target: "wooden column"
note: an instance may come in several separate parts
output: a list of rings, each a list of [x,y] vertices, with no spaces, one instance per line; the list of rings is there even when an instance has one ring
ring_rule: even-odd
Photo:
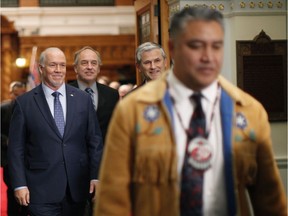
[[[168,1],[166,0],[160,0],[160,17],[159,15],[160,21],[160,30],[159,30],[161,34],[161,45],[166,53],[167,57],[167,66],[169,69],[170,65],[170,57],[168,44],[169,38],[169,12]]]
[[[15,29],[13,25],[13,22],[9,22],[7,18],[3,16],[1,16],[1,101],[5,100],[10,98],[9,91],[9,86],[11,82],[17,80],[21,81],[21,70],[16,67],[15,62],[15,61],[18,56],[19,52],[18,37],[18,33]]]
[[[134,3],[136,22],[136,35],[135,46],[136,48],[141,44],[148,41],[157,43],[161,44],[167,55],[168,61],[168,66],[170,61],[169,54],[168,42],[169,36],[168,32],[169,20],[169,9],[167,0],[135,0]],[[137,70],[136,75],[137,85],[141,84],[143,79],[141,74]],[[148,32],[148,35],[145,34]],[[154,15],[157,14],[157,16]]]

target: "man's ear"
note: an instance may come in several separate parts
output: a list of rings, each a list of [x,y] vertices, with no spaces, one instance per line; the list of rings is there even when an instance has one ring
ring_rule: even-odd
[[[77,65],[74,64],[73,67],[75,73],[77,74]]]
[[[42,74],[42,67],[39,63],[38,67],[38,71],[41,76]]]
[[[166,59],[165,57],[164,62],[165,70],[167,67],[167,57]]]
[[[135,64],[135,65],[138,70],[139,72],[140,70],[140,64],[136,63]]]

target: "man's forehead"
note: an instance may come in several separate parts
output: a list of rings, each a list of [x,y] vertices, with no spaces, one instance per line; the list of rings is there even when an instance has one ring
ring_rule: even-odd
[[[47,55],[46,59],[48,62],[52,62],[59,63],[66,62],[66,59],[64,54],[62,53],[49,53],[51,54]]]
[[[159,58],[163,58],[162,54],[160,50],[161,49],[154,49],[152,50],[146,51],[142,53],[142,61],[149,60],[153,60]]]

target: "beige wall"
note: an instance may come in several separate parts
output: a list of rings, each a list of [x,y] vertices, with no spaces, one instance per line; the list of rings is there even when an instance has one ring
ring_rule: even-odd
[[[253,40],[254,37],[259,34],[262,29],[266,34],[270,36],[272,40],[287,39],[287,14],[271,15],[268,14],[259,16],[257,15],[250,14],[250,16],[246,15],[241,16],[225,17],[226,24],[225,22],[226,27],[225,50],[226,53],[223,68],[223,75],[230,79],[236,85],[237,70],[236,57],[236,40]],[[287,193],[287,126],[287,122],[274,122],[269,125],[271,125],[271,129],[274,153],[275,153],[275,158],[277,161],[282,179]]]
[[[244,16],[237,16],[229,18],[226,18],[226,45],[229,44],[229,49],[227,46],[227,52],[231,58],[232,71],[235,71],[232,75],[232,81],[236,84],[236,75],[237,77],[236,70],[236,40],[251,40],[263,30],[266,34],[270,36],[272,40],[286,39],[287,30],[286,21],[286,15],[284,14],[276,16],[277,15],[269,15],[267,12],[267,15],[258,16],[251,14],[247,14]]]
[[[239,16],[231,18],[227,18],[227,26],[229,24],[230,36],[229,46],[226,46],[227,51],[231,57],[231,71],[234,71],[231,75],[232,81],[236,83],[237,70],[236,69],[236,40],[251,40],[263,30],[270,36],[272,40],[288,39],[287,38],[286,32],[287,34],[286,18],[285,14],[276,16],[275,15],[267,16]],[[272,135],[274,146],[273,146],[275,153],[276,158],[280,158],[287,157],[287,122],[283,122],[279,123],[271,123]]]

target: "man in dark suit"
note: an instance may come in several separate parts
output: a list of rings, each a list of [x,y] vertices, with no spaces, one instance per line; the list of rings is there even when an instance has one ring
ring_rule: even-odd
[[[101,58],[99,52],[88,46],[85,46],[74,54],[74,70],[77,75],[77,80],[70,83],[73,86],[79,88],[84,91],[88,91],[87,88],[92,90],[91,94],[94,102],[94,106],[97,112],[97,115],[100,126],[102,132],[103,142],[105,141],[106,134],[111,117],[114,109],[116,105],[119,100],[119,96],[118,91],[114,89],[100,83],[96,82],[97,75],[100,73],[100,65],[102,65]]]
[[[42,78],[42,82],[39,86],[24,94],[16,99],[12,116],[9,134],[8,160],[8,164],[13,188],[16,199],[20,205],[28,206],[31,216],[53,216],[57,215],[66,216],[78,216],[83,214],[87,198],[91,192],[96,190],[99,165],[101,158],[103,148],[100,128],[97,122],[97,117],[92,105],[92,102],[88,94],[64,83],[66,72],[66,59],[64,53],[58,48],[52,47],[43,51],[40,56],[39,63],[39,71]]]
[[[18,81],[14,81],[10,84],[9,89],[10,95],[10,99],[2,102],[1,105],[1,167],[3,167],[3,179],[7,187],[7,212],[8,216],[26,216],[27,214],[27,207],[21,206],[17,203],[14,197],[14,191],[12,187],[11,186],[9,174],[8,169],[7,158],[8,138],[9,134],[10,120],[12,115],[12,111],[15,99],[19,96],[26,92],[26,88],[24,84]]]

